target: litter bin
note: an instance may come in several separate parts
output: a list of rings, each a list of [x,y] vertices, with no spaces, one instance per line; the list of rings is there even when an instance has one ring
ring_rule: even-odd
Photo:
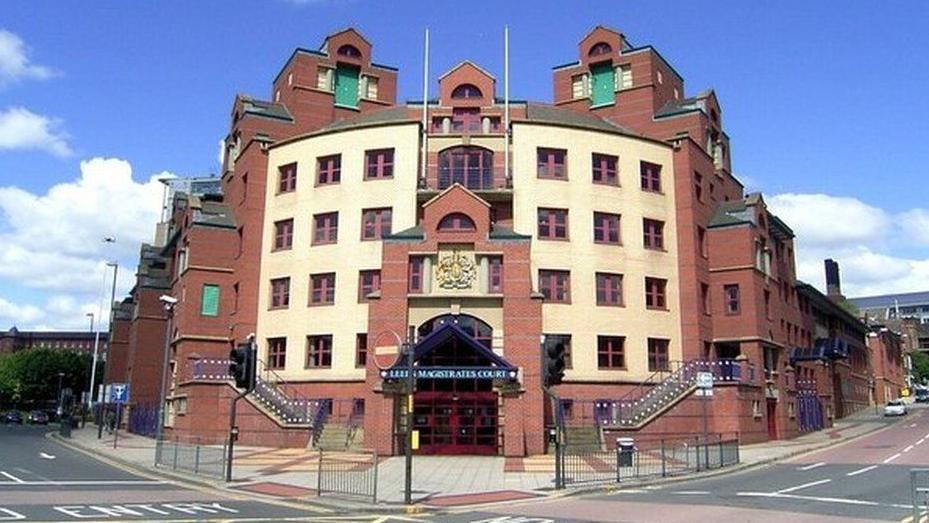
[[[617,462],[619,467],[629,467],[633,466],[633,457],[635,449],[634,444],[634,440],[631,438],[616,438],[616,446],[618,455]]]

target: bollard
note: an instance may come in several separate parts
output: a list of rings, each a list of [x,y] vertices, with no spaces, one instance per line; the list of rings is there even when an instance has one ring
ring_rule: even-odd
[[[174,452],[173,461],[173,465],[172,470],[176,470],[177,468],[178,456],[178,441],[176,437],[175,441]]]
[[[199,474],[200,452],[200,447],[199,443],[198,443],[195,448],[195,457],[194,470],[194,474]]]

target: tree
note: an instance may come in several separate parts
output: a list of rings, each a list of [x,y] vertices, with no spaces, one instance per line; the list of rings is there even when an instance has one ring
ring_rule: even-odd
[[[912,374],[915,382],[925,384],[929,379],[929,353],[922,351],[914,351],[911,356],[912,360]]]
[[[0,356],[0,403],[16,406],[47,404],[53,404],[57,399],[60,372],[62,376],[61,384],[62,388],[71,388],[79,398],[81,391],[86,390],[89,380],[91,361],[91,356],[68,351],[45,349],[30,349]]]

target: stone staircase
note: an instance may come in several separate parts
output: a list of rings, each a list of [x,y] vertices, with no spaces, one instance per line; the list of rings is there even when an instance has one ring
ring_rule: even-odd
[[[323,426],[319,437],[315,443],[315,448],[320,450],[329,451],[335,451],[354,450],[360,448],[360,442],[363,441],[363,429],[357,428],[335,423],[328,423]]]
[[[708,372],[713,375],[714,382],[742,381],[741,362],[734,360],[705,361],[695,360],[687,362],[678,362],[668,370],[656,372],[647,380],[618,400],[614,401],[600,401],[598,407],[600,414],[597,420],[597,425],[602,428],[629,430],[639,430],[689,396],[697,387],[697,375],[702,372]]]
[[[601,432],[598,427],[590,426],[567,426],[564,430],[565,443],[569,448],[579,451],[599,451],[602,449],[601,436]]]

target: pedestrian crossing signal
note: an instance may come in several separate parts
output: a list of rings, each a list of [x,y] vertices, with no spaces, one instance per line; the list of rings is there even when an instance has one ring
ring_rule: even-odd
[[[229,373],[234,379],[237,388],[249,390],[254,390],[256,379],[256,358],[253,347],[251,343],[243,343],[230,350],[229,357],[230,362],[229,367]]]
[[[545,343],[543,350],[543,378],[545,387],[561,384],[564,376],[566,353],[566,347],[564,342],[561,340],[549,343]]]

